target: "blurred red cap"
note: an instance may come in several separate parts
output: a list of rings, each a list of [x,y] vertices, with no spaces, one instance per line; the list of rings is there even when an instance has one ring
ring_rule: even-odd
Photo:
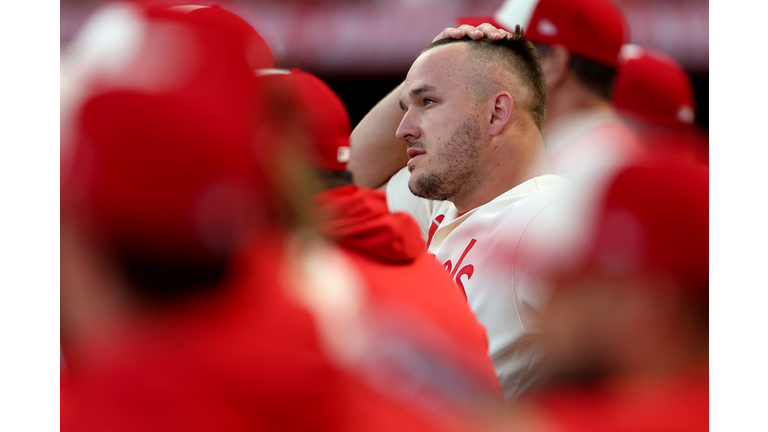
[[[230,255],[264,214],[263,206],[266,187],[264,176],[254,168],[254,160],[259,157],[258,147],[268,145],[253,140],[262,115],[258,112],[260,93],[251,65],[238,44],[239,36],[216,26],[201,23],[189,13],[171,9],[151,9],[146,11],[140,48],[126,59],[120,72],[105,80],[96,77],[75,120],[76,138],[71,154],[62,158],[62,206],[84,219],[88,227],[110,247],[162,258],[202,260]]]
[[[301,119],[314,153],[312,160],[315,168],[332,171],[345,171],[350,154],[349,137],[351,133],[351,124],[347,110],[343,102],[333,90],[324,82],[320,78],[296,68],[288,70],[275,69],[258,71],[263,87],[282,87],[288,94],[291,100],[298,108],[301,114]]]
[[[619,8],[611,0],[507,0],[492,17],[469,17],[459,18],[459,24],[467,24],[475,26],[487,22],[508,31],[513,31],[516,24],[525,29],[525,37],[532,42],[549,45],[562,44],[573,54],[598,63],[618,68],[618,57],[622,45],[629,40],[629,30],[624,17]]]
[[[218,32],[227,32],[231,34],[233,39],[241,46],[252,70],[274,67],[273,55],[269,47],[262,37],[253,27],[240,17],[235,14],[224,9],[217,5],[208,6],[187,5],[170,7],[170,10],[187,13],[191,22],[203,28],[209,28]]]
[[[623,277],[637,275],[658,275],[670,278],[680,289],[690,291],[698,295],[708,296],[709,274],[709,172],[707,167],[667,161],[662,163],[632,166],[621,170],[610,183],[598,207],[596,227],[585,263],[576,273]]]
[[[622,49],[620,57],[620,66],[614,86],[612,103],[618,109],[627,114],[655,123],[672,126],[692,124],[695,116],[693,87],[688,76],[682,67],[672,58],[662,53],[635,45],[625,45]]]

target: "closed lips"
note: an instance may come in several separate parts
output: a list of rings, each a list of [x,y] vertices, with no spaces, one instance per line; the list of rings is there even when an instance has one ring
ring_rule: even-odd
[[[420,155],[425,154],[425,152],[424,151],[412,148],[411,148],[407,150],[407,154],[410,159],[412,159],[417,156]]]

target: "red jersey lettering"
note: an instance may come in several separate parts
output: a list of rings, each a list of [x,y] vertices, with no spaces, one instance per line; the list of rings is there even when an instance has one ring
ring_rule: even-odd
[[[472,238],[470,242],[467,247],[463,252],[452,273],[451,272],[451,276],[454,276],[456,272],[459,268],[465,257],[474,245],[476,243],[476,239]]]
[[[456,283],[461,290],[466,299],[467,297],[466,291],[464,285],[460,277],[466,275],[467,282],[471,278],[474,272],[474,266],[470,264],[461,269],[457,274],[455,280]]]
[[[474,266],[470,264],[460,269],[461,264],[466,256],[475,244],[477,240],[473,238],[463,252],[455,266],[453,266],[451,260],[448,260],[443,264],[445,269],[450,273],[452,277],[455,277],[455,282],[467,299],[466,292],[462,281],[461,280],[461,276],[466,276],[467,281],[471,278],[474,272]]]

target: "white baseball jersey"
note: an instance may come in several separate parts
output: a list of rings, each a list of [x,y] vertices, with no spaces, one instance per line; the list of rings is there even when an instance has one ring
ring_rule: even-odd
[[[460,215],[453,203],[446,201],[433,201],[414,196],[408,188],[409,172],[405,167],[391,178],[386,188],[389,211],[405,211],[413,215],[421,227],[429,250],[453,277],[458,287],[465,295],[477,318],[486,328],[491,356],[506,397],[510,399],[530,385],[531,376],[525,376],[530,362],[534,361],[532,349],[518,349],[518,342],[535,327],[536,316],[548,295],[537,276],[516,265],[520,263],[518,248],[533,220],[546,209],[561,198],[568,185],[566,180],[556,175],[545,175],[533,178],[509,190],[488,203]]]
[[[611,107],[576,112],[569,115],[548,128],[546,142],[549,164],[553,173],[572,179],[591,175],[601,176],[645,153],[637,138],[620,120]]]

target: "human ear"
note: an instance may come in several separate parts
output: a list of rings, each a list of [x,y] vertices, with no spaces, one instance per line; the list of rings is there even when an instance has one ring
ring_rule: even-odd
[[[499,135],[504,129],[509,122],[514,108],[514,101],[509,93],[505,91],[501,91],[494,95],[490,100],[492,104],[489,126],[489,133],[493,136]]]
[[[542,71],[543,71],[547,87],[551,92],[551,89],[556,88],[564,81],[570,64],[570,54],[566,48],[561,45],[553,45],[546,55],[541,60]]]

